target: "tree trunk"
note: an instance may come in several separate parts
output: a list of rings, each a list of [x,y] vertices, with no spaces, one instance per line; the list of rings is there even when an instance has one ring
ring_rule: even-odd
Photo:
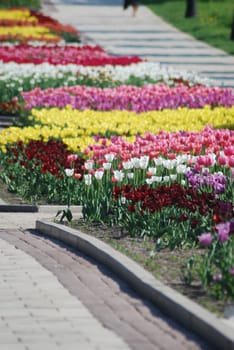
[[[233,8],[233,13],[232,26],[230,39],[233,40],[234,40],[234,10]]]
[[[191,17],[195,17],[197,13],[196,8],[196,0],[186,0],[186,5],[187,3],[186,8],[185,17],[187,18]]]

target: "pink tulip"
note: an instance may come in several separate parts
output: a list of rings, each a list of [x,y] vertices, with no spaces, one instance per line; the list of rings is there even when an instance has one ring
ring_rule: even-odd
[[[231,89],[209,87],[190,87],[180,84],[174,87],[170,87],[164,84],[156,84],[154,85],[146,85],[141,87],[124,85],[114,88],[102,88],[82,86],[63,87],[52,89],[41,90],[38,88],[28,92],[23,92],[22,96],[25,102],[25,108],[40,107],[50,107],[57,106],[62,108],[69,104],[73,107],[81,110],[90,109],[101,110],[105,111],[110,110],[132,110],[138,113],[153,110],[159,110],[167,108],[174,109],[184,106],[191,108],[201,108],[206,105],[215,106],[224,106],[229,107],[234,105],[234,96]],[[204,142],[208,145],[213,143],[208,132]]]
[[[71,163],[75,162],[78,158],[79,157],[75,154],[70,154],[69,156],[68,154],[67,160],[70,164]]]
[[[227,162],[228,158],[224,156],[218,156],[217,160],[219,165],[223,166],[227,164]]]

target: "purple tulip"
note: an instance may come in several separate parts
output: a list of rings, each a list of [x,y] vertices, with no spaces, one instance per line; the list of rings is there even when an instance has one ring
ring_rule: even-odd
[[[210,245],[212,241],[213,237],[211,233],[203,233],[199,236],[198,237],[199,241],[202,246],[206,247]]]
[[[229,233],[230,237],[232,235],[234,235],[234,221],[230,221],[230,229]]]
[[[190,88],[180,84],[175,87],[169,87],[164,84],[157,84],[153,85],[148,85],[141,87],[123,85],[115,88],[104,88],[77,86],[42,90],[37,88],[29,92],[22,92],[22,96],[26,104],[26,108],[32,107],[44,106],[51,107],[55,106],[64,107],[69,104],[75,108],[82,110],[87,109],[102,110],[104,111],[116,109],[123,110],[132,110],[138,113],[152,110],[173,109],[185,106],[189,108],[201,108],[206,105],[231,107],[234,103],[234,98],[231,89],[227,89],[196,86]]]
[[[216,227],[218,231],[218,237],[219,241],[224,242],[228,240],[229,238],[230,226],[230,222],[226,222],[228,223],[221,223],[217,225],[216,226]]]
[[[220,282],[222,279],[222,274],[217,274],[213,276],[213,280],[217,282]]]

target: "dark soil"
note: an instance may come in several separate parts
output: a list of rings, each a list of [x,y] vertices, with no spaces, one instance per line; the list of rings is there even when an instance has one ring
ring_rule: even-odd
[[[19,197],[18,197],[16,193],[14,193],[10,192],[5,184],[0,179],[0,199],[7,203],[8,204],[24,204],[28,204],[28,203]]]
[[[186,261],[193,255],[201,255],[205,252],[201,249],[165,249],[158,251],[155,250],[155,242],[151,239],[132,238],[125,234],[122,234],[120,227],[110,227],[106,225],[97,223],[88,223],[81,219],[77,221],[73,221],[71,225],[72,227],[97,238],[103,241],[122,253],[126,255],[134,260],[161,281],[165,284],[176,290],[207,309],[218,316],[222,317],[226,308],[231,304],[231,302],[218,300],[208,294],[201,285],[198,277],[194,276],[191,284],[189,285],[185,282],[187,277],[185,266],[186,266]]]

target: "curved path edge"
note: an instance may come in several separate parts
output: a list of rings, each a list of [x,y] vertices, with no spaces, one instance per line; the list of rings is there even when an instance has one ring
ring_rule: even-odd
[[[86,254],[105,265],[117,274],[121,278],[137,291],[140,295],[149,300],[166,314],[179,323],[211,344],[214,348],[234,350],[234,337],[233,330],[214,315],[202,307],[158,280],[151,274],[132,260],[103,242],[79,231],[50,221],[42,220],[36,220],[36,229],[47,236],[55,238],[75,248],[78,248]]]

